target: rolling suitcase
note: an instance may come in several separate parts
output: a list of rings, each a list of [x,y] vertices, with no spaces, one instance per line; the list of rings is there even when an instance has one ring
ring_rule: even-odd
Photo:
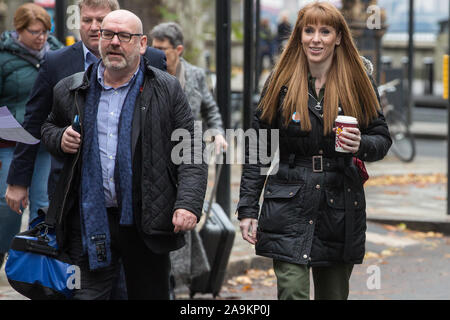
[[[222,166],[220,163],[217,167],[215,182],[209,203],[205,202],[204,207],[206,214],[205,222],[199,233],[210,265],[210,271],[192,279],[190,287],[190,297],[193,298],[196,293],[211,293],[215,299],[219,293],[225,276],[227,266],[234,241],[235,233],[235,228],[229,218],[223,210],[221,206],[213,201],[217,190],[217,186]]]

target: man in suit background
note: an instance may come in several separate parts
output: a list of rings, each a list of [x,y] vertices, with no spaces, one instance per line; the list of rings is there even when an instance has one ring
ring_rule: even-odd
[[[82,0],[78,3],[80,11],[80,31],[81,41],[71,46],[47,54],[41,68],[28,101],[23,127],[39,140],[41,136],[40,131],[42,125],[51,111],[53,102],[53,87],[62,79],[76,73],[85,71],[89,65],[96,62],[100,57],[98,45],[99,41],[99,32],[103,19],[109,12],[120,9],[118,0]],[[7,180],[8,185],[5,197],[12,210],[20,213],[20,207],[28,197],[28,190],[33,172],[34,164],[39,145],[27,145],[18,143],[16,147]],[[48,181],[48,194],[50,200],[63,165],[62,160],[52,156],[51,170]],[[166,70],[166,60],[164,52],[148,47],[145,54],[151,65],[162,70]]]

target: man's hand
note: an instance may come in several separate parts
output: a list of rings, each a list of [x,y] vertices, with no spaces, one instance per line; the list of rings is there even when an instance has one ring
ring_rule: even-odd
[[[256,219],[249,218],[245,218],[240,221],[240,227],[243,239],[254,245],[257,241],[256,237],[257,231],[258,220]]]
[[[63,134],[61,141],[61,147],[62,151],[66,153],[73,154],[77,153],[81,143],[81,135],[69,126],[65,131]]]
[[[216,155],[218,155],[222,152],[224,152],[227,150],[228,146],[226,140],[223,135],[219,134],[214,137],[214,139]]]
[[[11,209],[19,214],[22,214],[21,207],[25,209],[28,205],[28,188],[26,187],[21,186],[17,185],[8,185],[7,188],[5,196],[7,204]]]
[[[184,209],[177,209],[174,213],[172,221],[175,227],[173,232],[177,233],[180,231],[188,231],[194,229],[197,223],[197,219],[196,215],[189,211]]]

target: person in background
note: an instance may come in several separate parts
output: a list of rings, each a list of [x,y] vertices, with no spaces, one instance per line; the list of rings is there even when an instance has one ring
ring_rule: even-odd
[[[189,63],[182,57],[184,50],[184,38],[181,26],[173,22],[158,24],[151,30],[150,35],[152,42],[152,47],[164,51],[167,59],[167,71],[172,75],[177,77],[187,97],[193,113],[194,119],[198,120],[202,119],[205,123],[208,129],[215,129],[216,133],[214,137],[214,141],[217,153],[221,150],[226,150],[228,145],[225,139],[223,125],[219,109],[208,87],[204,70]]]
[[[0,106],[7,106],[11,113],[20,124],[24,123],[25,106],[42,63],[44,57],[47,52],[58,49],[63,46],[56,38],[49,34],[51,27],[51,18],[45,9],[33,3],[26,3],[17,9],[14,16],[14,31],[5,31],[0,37]],[[13,205],[5,195],[7,183],[8,170],[13,157],[15,143],[0,139],[0,161],[2,165],[0,169],[0,268],[3,262],[5,254],[8,250],[12,239],[20,231],[22,216],[15,212],[21,213],[29,204],[30,212],[29,222],[37,217],[38,208],[48,206],[47,184],[42,182],[47,179],[50,169],[50,156],[44,147],[36,147],[36,163],[34,169],[30,174],[30,182],[25,191],[28,195]]]
[[[270,65],[270,69],[272,69],[275,63],[273,51],[273,47],[274,37],[272,36],[272,32],[270,27],[270,23],[268,19],[262,19],[260,26],[260,39],[259,44],[260,42],[257,64],[257,73],[260,78],[264,67],[264,57],[268,57]],[[257,85],[259,88],[259,82]]]
[[[224,137],[224,131],[221,116],[217,105],[208,87],[204,70],[189,63],[182,57],[184,50],[184,38],[181,26],[174,22],[160,23],[151,30],[150,35],[153,47],[162,50],[166,53],[167,61],[167,71],[178,79],[186,95],[195,120],[202,119],[208,129],[215,129],[214,141],[216,154],[227,149],[228,145]],[[196,230],[193,230],[185,235],[187,245],[179,250],[171,252],[172,270],[174,277],[171,284],[175,287],[175,283],[189,284],[194,277],[209,269],[209,267],[200,238]]]
[[[387,153],[392,143],[380,105],[375,85],[356,48],[346,21],[338,9],[328,2],[313,2],[299,11],[294,30],[279,60],[266,84],[254,118],[253,127],[258,133],[260,129],[279,130],[279,158],[278,171],[271,176],[261,175],[262,164],[245,164],[243,168],[238,207],[238,217],[243,238],[255,246],[256,254],[272,258],[277,281],[278,299],[310,299],[310,268],[313,276],[315,299],[328,299],[344,300],[348,298],[350,277],[355,264],[362,264],[365,252],[366,211],[363,180],[353,158],[356,157],[363,161],[380,161]],[[345,128],[338,138],[345,153],[336,151],[334,122],[339,114],[357,118],[359,127]],[[259,215],[259,199],[264,186],[264,201]],[[246,158],[250,153],[247,145]]]
[[[284,11],[281,15],[279,25],[278,23],[277,32],[278,52],[280,54],[281,54],[285,46],[286,42],[289,38],[291,34],[292,30],[292,26],[290,22],[289,21],[288,14]]]

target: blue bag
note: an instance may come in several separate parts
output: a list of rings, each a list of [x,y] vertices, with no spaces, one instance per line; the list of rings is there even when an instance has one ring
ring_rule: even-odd
[[[5,272],[10,285],[19,293],[31,299],[41,300],[58,299],[71,299],[74,287],[73,279],[76,266],[73,266],[68,255],[58,250],[54,228],[48,225],[43,219],[43,212],[41,211],[39,217],[32,221],[30,225],[30,229],[24,232],[17,234],[12,241],[5,267]]]

